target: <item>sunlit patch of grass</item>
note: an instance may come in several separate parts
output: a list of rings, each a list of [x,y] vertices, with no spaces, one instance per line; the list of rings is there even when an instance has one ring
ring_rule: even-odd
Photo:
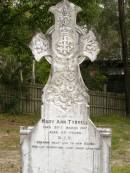
[[[117,166],[112,167],[112,173],[130,173],[130,165],[126,165],[122,166],[117,165]]]
[[[130,118],[128,118],[120,116],[116,116],[112,115],[113,116],[96,117],[92,117],[93,121],[95,122],[97,126],[111,128],[112,130],[112,166],[113,170],[112,173],[130,173]],[[127,165],[125,167],[121,166],[123,165],[125,164]],[[126,167],[126,170],[125,168]]]

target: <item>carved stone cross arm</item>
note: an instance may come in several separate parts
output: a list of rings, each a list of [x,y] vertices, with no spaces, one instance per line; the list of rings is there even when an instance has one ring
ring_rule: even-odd
[[[80,63],[82,63],[86,57],[90,59],[92,61],[96,60],[98,54],[100,50],[99,45],[93,32],[90,30],[90,31],[86,33],[82,36],[81,35],[80,42],[80,58],[81,56],[80,61]]]
[[[29,43],[29,48],[31,49],[34,56],[37,61],[41,61],[39,60],[43,57],[49,56],[51,55],[50,50],[49,42],[45,35],[41,32],[39,33],[37,33],[33,38],[30,44]]]

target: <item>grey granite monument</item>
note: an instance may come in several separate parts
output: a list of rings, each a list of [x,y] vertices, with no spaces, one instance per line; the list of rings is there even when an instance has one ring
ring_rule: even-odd
[[[99,51],[99,47],[94,34],[92,31],[85,32],[81,27],[76,24],[77,13],[81,11],[81,8],[73,4],[67,0],[65,0],[50,8],[49,11],[53,13],[55,17],[55,25],[50,28],[45,35],[41,33],[37,33],[33,38],[30,47],[35,58],[38,62],[43,56],[51,65],[51,71],[49,79],[43,90],[41,110],[41,120],[33,127],[21,127],[20,130],[21,156],[21,173],[110,173],[110,160],[111,138],[111,130],[109,129],[96,128],[90,119],[89,114],[89,99],[88,90],[83,81],[81,75],[79,65],[87,58],[94,62]]]

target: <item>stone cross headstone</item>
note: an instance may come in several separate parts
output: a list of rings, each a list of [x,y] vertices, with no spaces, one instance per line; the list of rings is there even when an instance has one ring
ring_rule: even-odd
[[[41,110],[41,118],[37,125],[33,127],[21,127],[20,131],[21,153],[21,172],[24,173],[110,173],[110,160],[111,136],[111,129],[104,129],[96,128],[90,119],[89,114],[89,99],[88,90],[83,81],[81,75],[79,65],[87,58],[94,62],[99,51],[99,47],[94,34],[92,31],[85,32],[81,27],[76,24],[77,13],[81,11],[80,7],[76,6],[67,0],[65,0],[50,8],[50,12],[54,13],[55,19],[55,25],[50,28],[45,35],[42,33],[38,33],[33,37],[30,47],[35,58],[38,62],[44,56],[51,65],[51,71],[49,79],[43,90]]]

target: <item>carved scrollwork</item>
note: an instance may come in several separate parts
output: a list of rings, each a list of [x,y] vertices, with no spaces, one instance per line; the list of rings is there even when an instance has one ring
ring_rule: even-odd
[[[99,52],[100,51],[98,41],[97,43],[96,38],[93,32],[91,31],[90,31],[85,35],[83,35],[80,39],[80,49],[81,53],[80,54],[82,59],[84,60],[84,57],[88,57],[91,61],[94,61],[97,57],[97,55]],[[81,60],[80,64],[82,62]]]
[[[88,98],[88,94],[86,92],[84,87],[83,89],[78,81],[79,80],[77,75],[79,75],[74,71],[57,71],[52,78],[50,83],[49,84],[48,88],[46,89],[46,93],[45,97],[47,102],[51,102],[65,111],[69,109],[73,104],[81,103],[81,104],[86,102]]]
[[[33,38],[29,46],[32,51],[33,54],[36,60],[38,61],[44,56],[48,56],[50,55],[49,48],[49,43],[44,34],[40,33],[37,33]]]
[[[61,27],[68,26],[70,24],[71,20],[71,10],[67,7],[66,3],[63,7],[58,9],[59,15],[59,19],[58,20],[59,24]]]

